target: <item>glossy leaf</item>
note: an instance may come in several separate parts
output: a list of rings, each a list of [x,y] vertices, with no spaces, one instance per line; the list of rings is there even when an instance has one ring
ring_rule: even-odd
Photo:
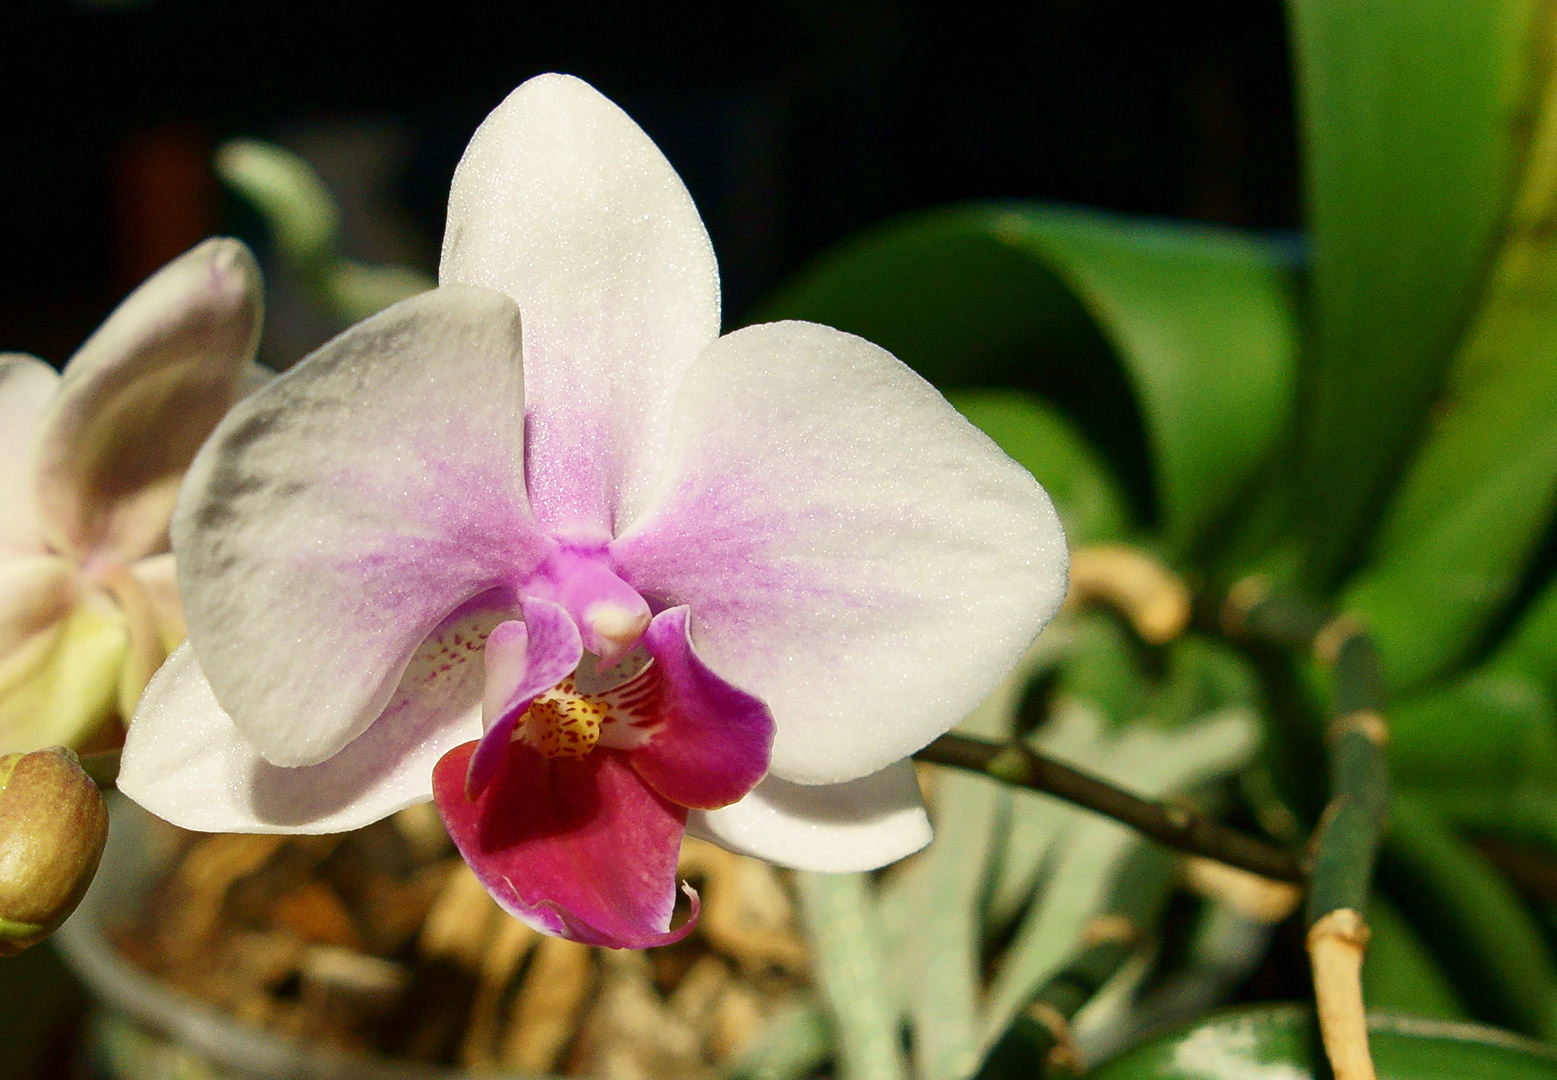
[[[1071,547],[1119,538],[1128,530],[1130,514],[1126,499],[1104,460],[1091,446],[1073,422],[1053,406],[1025,392],[1010,390],[953,390],[947,398],[967,418],[991,437],[1006,453],[1033,473],[1054,501]]]
[[[1530,0],[1465,3],[1454,0],[1377,0],[1363,7],[1341,0],[1290,0],[1313,267],[1318,344],[1305,446],[1303,500],[1313,542],[1315,576],[1326,580],[1349,562],[1419,429],[1483,283],[1524,157],[1531,104],[1544,91],[1529,74],[1546,49],[1534,36],[1541,6]]]
[[[1530,913],[1499,874],[1451,830],[1422,800],[1404,792],[1397,794],[1379,865],[1379,881],[1425,941],[1432,942],[1436,956],[1476,1015],[1548,1040],[1557,1037],[1557,961]]]
[[[1132,437],[1117,430],[1132,395],[1139,410],[1163,532],[1177,551],[1188,549],[1226,507],[1286,430],[1294,389],[1297,336],[1291,251],[1281,245],[1210,227],[1140,221],[1070,208],[1016,203],[969,206],[927,213],[890,224],[837,249],[763,308],[762,318],[803,318],[834,325],[877,341],[941,387],[1011,384],[1054,395],[1130,478]],[[1116,392],[1120,369],[1130,390],[1122,402]]]
[[[1347,593],[1347,606],[1363,615],[1375,631],[1393,685],[1412,686],[1441,672],[1476,646],[1490,623],[1512,596],[1557,504],[1557,323],[1557,237],[1550,226],[1557,209],[1557,84],[1555,80],[1539,113],[1526,171],[1481,303],[1453,365],[1445,395],[1437,405],[1422,444],[1384,518],[1367,566]]]
[[[1282,1004],[1230,1009],[1184,1029],[1160,1035],[1087,1073],[1090,1080],[1293,1080],[1330,1075],[1319,1063],[1320,1052],[1311,1014],[1306,1006]],[[1375,1014],[1369,1018],[1370,1043],[1379,1080],[1549,1080],[1557,1068],[1557,1053],[1546,1047],[1490,1027]]]

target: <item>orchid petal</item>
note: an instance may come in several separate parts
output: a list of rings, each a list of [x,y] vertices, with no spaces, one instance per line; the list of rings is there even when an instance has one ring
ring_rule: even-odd
[[[0,660],[19,648],[29,639],[53,626],[68,615],[77,600],[78,590],[76,569],[70,561],[57,556],[39,554],[0,560]]]
[[[439,281],[476,284],[506,292],[523,310],[529,425],[528,481],[537,520],[549,530],[588,530],[604,540],[614,533],[616,491],[641,492],[651,481],[675,387],[697,353],[717,337],[720,323],[718,274],[711,243],[688,193],[668,161],[629,117],[587,84],[566,75],[542,75],[521,85],[481,124],[464,153],[452,183]]]
[[[766,773],[775,724],[764,702],[722,679],[699,660],[691,641],[687,607],[676,607],[657,614],[641,641],[657,667],[659,698],[654,711],[659,722],[646,744],[632,751],[628,758],[636,771],[660,795],[681,806],[711,809],[731,804],[746,795]]]
[[[64,615],[0,656],[0,753],[23,752],[54,745],[76,746],[115,714],[120,677],[128,644],[128,632],[122,613],[103,595],[88,592]]]
[[[922,849],[933,838],[912,763],[905,759],[871,775],[840,784],[815,786],[796,784],[769,776],[741,801],[715,811],[690,813],[687,832],[735,851],[796,869],[840,873],[873,870]]]
[[[248,249],[235,240],[209,240],[159,270],[122,303],[67,364],[59,391],[43,423],[35,461],[38,503],[46,536],[56,551],[81,556],[96,552],[131,560],[167,548],[167,527],[182,474],[200,446],[233,401],[258,340],[261,301],[258,269]]]
[[[529,576],[548,543],[533,530],[522,488],[523,397],[518,312],[510,299],[489,290],[454,285],[405,300],[349,330],[235,406],[191,466],[173,526],[185,612],[203,669],[219,702],[264,758],[278,765],[315,765],[360,735],[388,705],[415,650],[452,609],[485,590]],[[284,646],[285,664],[267,663]]]
[[[835,783],[877,771],[925,744],[971,711],[1015,663],[1063,599],[1068,555],[1058,518],[1038,483],[906,366],[861,338],[815,324],[789,322],[750,327],[722,338],[697,358],[678,395],[664,477],[654,496],[610,550],[625,580],[652,599],[693,608],[697,648],[711,669],[767,702],[778,726],[770,768],[776,776],[803,783]]]
[[[30,463],[44,415],[58,388],[60,377],[49,364],[25,354],[0,353],[0,508],[0,554],[33,554],[43,552],[45,546],[36,511],[36,497]]]
[[[175,559],[172,553],[164,553],[136,561],[129,567],[149,603],[163,654],[170,654],[187,637],[187,629],[177,588]]]
[[[464,792],[472,744],[455,748],[438,763],[433,774],[434,797],[452,839],[485,887],[503,908],[540,931],[589,944],[621,948],[643,948],[672,943],[690,932],[693,919],[671,931],[677,861],[686,812],[649,789],[619,754],[600,750],[580,759],[565,757],[546,758],[522,742],[515,742],[495,779],[474,802]]]
[[[312,766],[284,768],[266,762],[218,704],[189,644],[181,645],[156,674],[142,696],[124,745],[118,787],[136,802],[176,825],[201,831],[325,833],[356,829],[430,797],[433,767],[448,750],[479,735],[482,682],[479,641],[503,615],[481,609],[455,614],[422,644],[402,679],[392,704],[373,725],[328,760]]]
[[[506,757],[506,748],[517,724],[536,697],[565,680],[577,667],[584,651],[578,628],[564,608],[548,601],[527,597],[522,600],[523,622],[506,622],[496,627],[488,638],[485,654],[485,687],[482,711],[484,732],[471,756],[466,784],[467,795],[473,798],[485,789]]]

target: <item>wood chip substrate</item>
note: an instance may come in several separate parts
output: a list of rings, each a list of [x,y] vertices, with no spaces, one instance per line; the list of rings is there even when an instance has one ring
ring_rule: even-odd
[[[332,836],[178,835],[179,855],[156,886],[135,925],[122,928],[116,939],[126,955],[150,973],[248,1023],[346,1050],[488,1070],[589,1076],[609,1080],[683,1080],[712,1077],[808,986],[806,948],[784,872],[696,840],[684,842],[680,872],[702,895],[702,915],[695,933],[676,945],[640,953],[600,949],[542,936],[500,910],[454,852],[432,806],[420,806],[357,832]]]

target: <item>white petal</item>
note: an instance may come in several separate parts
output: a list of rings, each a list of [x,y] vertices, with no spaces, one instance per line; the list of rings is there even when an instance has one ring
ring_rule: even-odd
[[[778,727],[770,772],[801,783],[833,783],[873,772],[919,748],[966,716],[1006,675],[1058,607],[1065,589],[1067,554],[1059,519],[1039,485],[904,364],[862,339],[814,324],[791,322],[751,327],[722,338],[698,359],[678,396],[664,479],[652,502],[611,549],[630,584],[666,605],[690,605],[694,640],[710,668],[768,702]]]
[[[187,637],[187,626],[184,619],[182,605],[177,589],[175,559],[170,552],[140,560],[130,566],[130,570],[145,593],[164,654],[170,653]]]
[[[25,354],[3,353],[0,357],[0,554],[38,554],[45,549],[37,515],[36,498],[31,461],[44,415],[58,388],[60,377],[47,363]]]
[[[444,709],[419,709],[374,725],[330,759],[313,767],[285,768],[266,763],[218,705],[188,644],[175,651],[146,688],[125,742],[118,781],[120,790],[152,812],[181,827],[204,831],[326,833],[359,828],[410,805],[431,799],[431,769],[447,749],[480,736],[479,664],[471,666],[476,678],[452,687]]]
[[[488,117],[472,138],[453,178],[439,281],[475,284],[503,291],[517,301],[523,314],[529,424],[528,482],[537,519],[549,529],[589,530],[605,538],[614,533],[617,490],[635,498],[651,480],[676,386],[695,355],[719,334],[719,285],[712,247],[691,198],[670,164],[631,118],[585,83],[563,75],[542,75],[521,85]]]
[[[453,609],[489,588],[525,578],[541,556],[522,490],[522,388],[518,312],[509,298],[485,289],[454,285],[411,298],[354,327],[235,406],[192,465],[172,528],[189,634],[218,700],[255,747],[275,765],[318,763],[362,733],[385,708],[415,649]]]
[[[157,272],[124,301],[67,364],[59,392],[45,420],[35,461],[38,499],[45,532],[56,550],[77,554],[107,550],[129,561],[166,548],[168,522],[182,475],[198,448],[233,402],[258,341],[261,304],[259,271],[249,250],[236,240],[216,239],[200,245]]]
[[[28,640],[68,616],[79,595],[77,569],[71,561],[52,555],[32,555],[19,557],[0,558],[0,663]]]
[[[800,785],[769,776],[739,802],[711,812],[691,811],[688,820],[688,832],[737,852],[796,869],[838,873],[871,870],[907,856],[925,846],[933,837],[912,762],[904,759],[874,774],[838,785]]]

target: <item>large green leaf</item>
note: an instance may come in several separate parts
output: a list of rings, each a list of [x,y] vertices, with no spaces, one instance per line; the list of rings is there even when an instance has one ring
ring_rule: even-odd
[[[1451,370],[1449,385],[1426,432],[1425,439],[1383,521],[1369,564],[1347,593],[1348,606],[1366,617],[1382,647],[1388,675],[1395,685],[1411,685],[1438,674],[1477,645],[1489,624],[1514,593],[1557,501],[1557,233],[1557,83],[1549,83],[1539,111],[1527,168],[1481,303]]]
[[[1541,4],[1528,0],[1290,0],[1305,167],[1318,343],[1304,471],[1305,519],[1312,529],[1316,576],[1327,578],[1348,563],[1417,433],[1480,289],[1514,190],[1528,135],[1530,104],[1541,89],[1531,70],[1545,58],[1545,42],[1534,40]]]
[[[1296,1005],[1266,1005],[1228,1010],[1181,1030],[1156,1037],[1087,1073],[1090,1080],[1299,1080],[1303,1077],[1329,1075],[1317,1067],[1317,1037],[1308,1008]],[[1369,1017],[1370,1045],[1380,1080],[1549,1080],[1557,1070],[1557,1052],[1499,1030],[1475,1025],[1377,1015]]]
[[[1557,792],[1557,717],[1550,694],[1540,685],[1514,672],[1491,670],[1474,673],[1446,687],[1390,707],[1390,763],[1396,779],[1402,786],[1473,787],[1491,788],[1510,794],[1530,787]]]
[[[1547,1040],[1557,1039],[1557,960],[1531,914],[1511,888],[1477,852],[1457,836],[1423,799],[1408,792],[1398,792],[1391,810],[1389,827],[1379,864],[1379,881],[1449,974],[1468,1005],[1479,1016]]]
[[[1189,548],[1229,503],[1287,429],[1294,391],[1297,335],[1291,252],[1277,244],[1210,227],[1133,220],[1075,209],[1029,204],[989,204],[934,211],[889,224],[834,250],[762,308],[761,318],[807,318],[860,334],[883,345],[940,387],[1016,385],[1055,397],[1130,479],[1133,409],[1139,409],[1163,533],[1177,552]]]

